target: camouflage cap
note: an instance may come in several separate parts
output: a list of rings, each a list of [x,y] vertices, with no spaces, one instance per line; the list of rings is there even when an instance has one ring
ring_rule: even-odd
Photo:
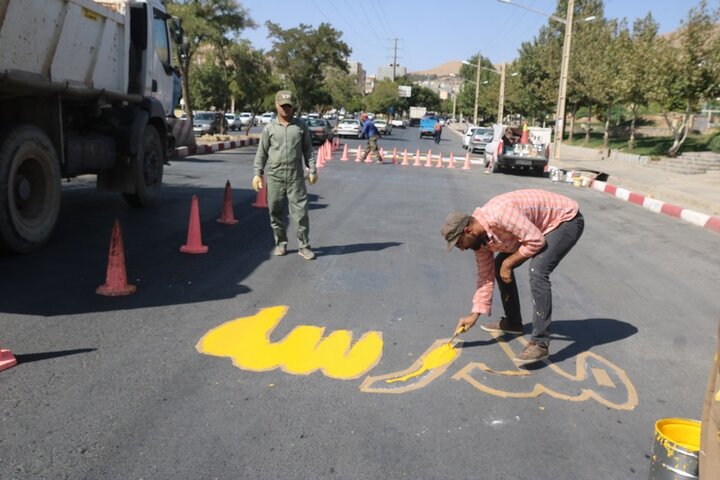
[[[470,216],[461,212],[453,212],[448,215],[445,220],[441,230],[442,235],[448,243],[448,251],[450,251],[456,244],[465,227],[470,223]]]
[[[287,105],[294,106],[295,99],[293,93],[288,90],[281,90],[276,93],[275,100],[278,105]]]

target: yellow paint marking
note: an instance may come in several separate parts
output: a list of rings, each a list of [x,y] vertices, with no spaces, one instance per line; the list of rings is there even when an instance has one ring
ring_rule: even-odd
[[[606,387],[615,388],[615,384],[609,376],[606,370],[597,368],[591,367],[591,371],[598,385]]]
[[[427,374],[415,377],[415,381],[409,381],[398,384],[389,385],[386,380],[405,376],[422,369],[426,358],[434,351],[447,344],[448,339],[441,339],[435,341],[426,351],[423,355],[419,358],[407,369],[378,376],[367,376],[359,387],[362,392],[369,393],[390,393],[397,394],[410,392],[424,387],[446,372],[449,366],[461,356],[461,350],[455,350],[455,355],[450,359],[448,363],[438,366],[429,370]]]
[[[457,352],[450,343],[446,343],[432,350],[428,355],[424,357],[422,365],[418,370],[403,376],[386,380],[386,383],[404,382],[412,378],[419,376],[425,372],[448,364],[457,356]]]
[[[377,365],[382,355],[383,342],[381,333],[373,331],[366,333],[351,347],[353,332],[346,330],[337,330],[324,337],[325,328],[314,326],[297,326],[282,341],[272,343],[269,336],[289,310],[285,305],[262,309],[253,316],[238,318],[225,323],[207,332],[196,345],[198,352],[210,355],[231,358],[236,367],[251,371],[266,371],[279,368],[289,374],[306,375],[318,370],[328,377],[340,379],[351,379],[359,377]]]

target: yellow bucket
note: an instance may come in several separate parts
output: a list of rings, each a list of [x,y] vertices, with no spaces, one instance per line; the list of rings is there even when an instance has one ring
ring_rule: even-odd
[[[698,478],[698,453],[700,449],[701,423],[695,420],[676,418],[659,419],[655,424],[655,440],[653,446],[651,458],[651,468],[649,480],[685,480]]]

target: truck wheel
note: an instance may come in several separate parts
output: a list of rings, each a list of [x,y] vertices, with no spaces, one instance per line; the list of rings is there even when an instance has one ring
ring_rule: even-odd
[[[164,157],[162,145],[159,135],[156,129],[148,124],[143,134],[143,138],[141,148],[131,167],[133,168],[136,176],[136,193],[133,194],[123,193],[123,197],[128,204],[138,207],[143,207],[150,206],[155,203],[156,199],[159,194],[162,182],[164,161]]]
[[[50,140],[42,130],[34,126],[24,125],[0,133],[0,249],[9,252],[25,253],[38,249],[48,240],[56,223],[59,213],[61,197],[61,182],[59,164],[55,150]]]

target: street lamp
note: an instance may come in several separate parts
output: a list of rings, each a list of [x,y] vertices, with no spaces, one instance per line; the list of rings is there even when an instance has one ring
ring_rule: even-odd
[[[566,100],[568,73],[570,49],[572,34],[572,30],[574,7],[574,0],[568,0],[566,19],[561,18],[532,8],[527,6],[515,3],[510,0],[498,0],[499,2],[512,5],[521,8],[543,15],[565,25],[565,32],[562,58],[558,99],[556,114],[556,121],[554,145],[554,158],[559,160],[559,153],[564,127],[564,123]],[[591,21],[595,20],[596,16],[589,16],[582,19],[585,21]]]
[[[500,89],[498,111],[498,122],[502,123],[504,103],[505,70],[506,64],[504,62],[501,66],[501,70],[499,73],[497,70],[479,65],[473,64],[467,61],[462,61],[462,64],[468,65],[476,68],[476,83],[474,114],[474,124],[477,125],[478,106],[480,69],[486,70],[492,72],[501,76],[500,85]],[[515,77],[519,72],[515,72],[510,75]],[[478,51],[478,63],[480,59],[480,54]]]

